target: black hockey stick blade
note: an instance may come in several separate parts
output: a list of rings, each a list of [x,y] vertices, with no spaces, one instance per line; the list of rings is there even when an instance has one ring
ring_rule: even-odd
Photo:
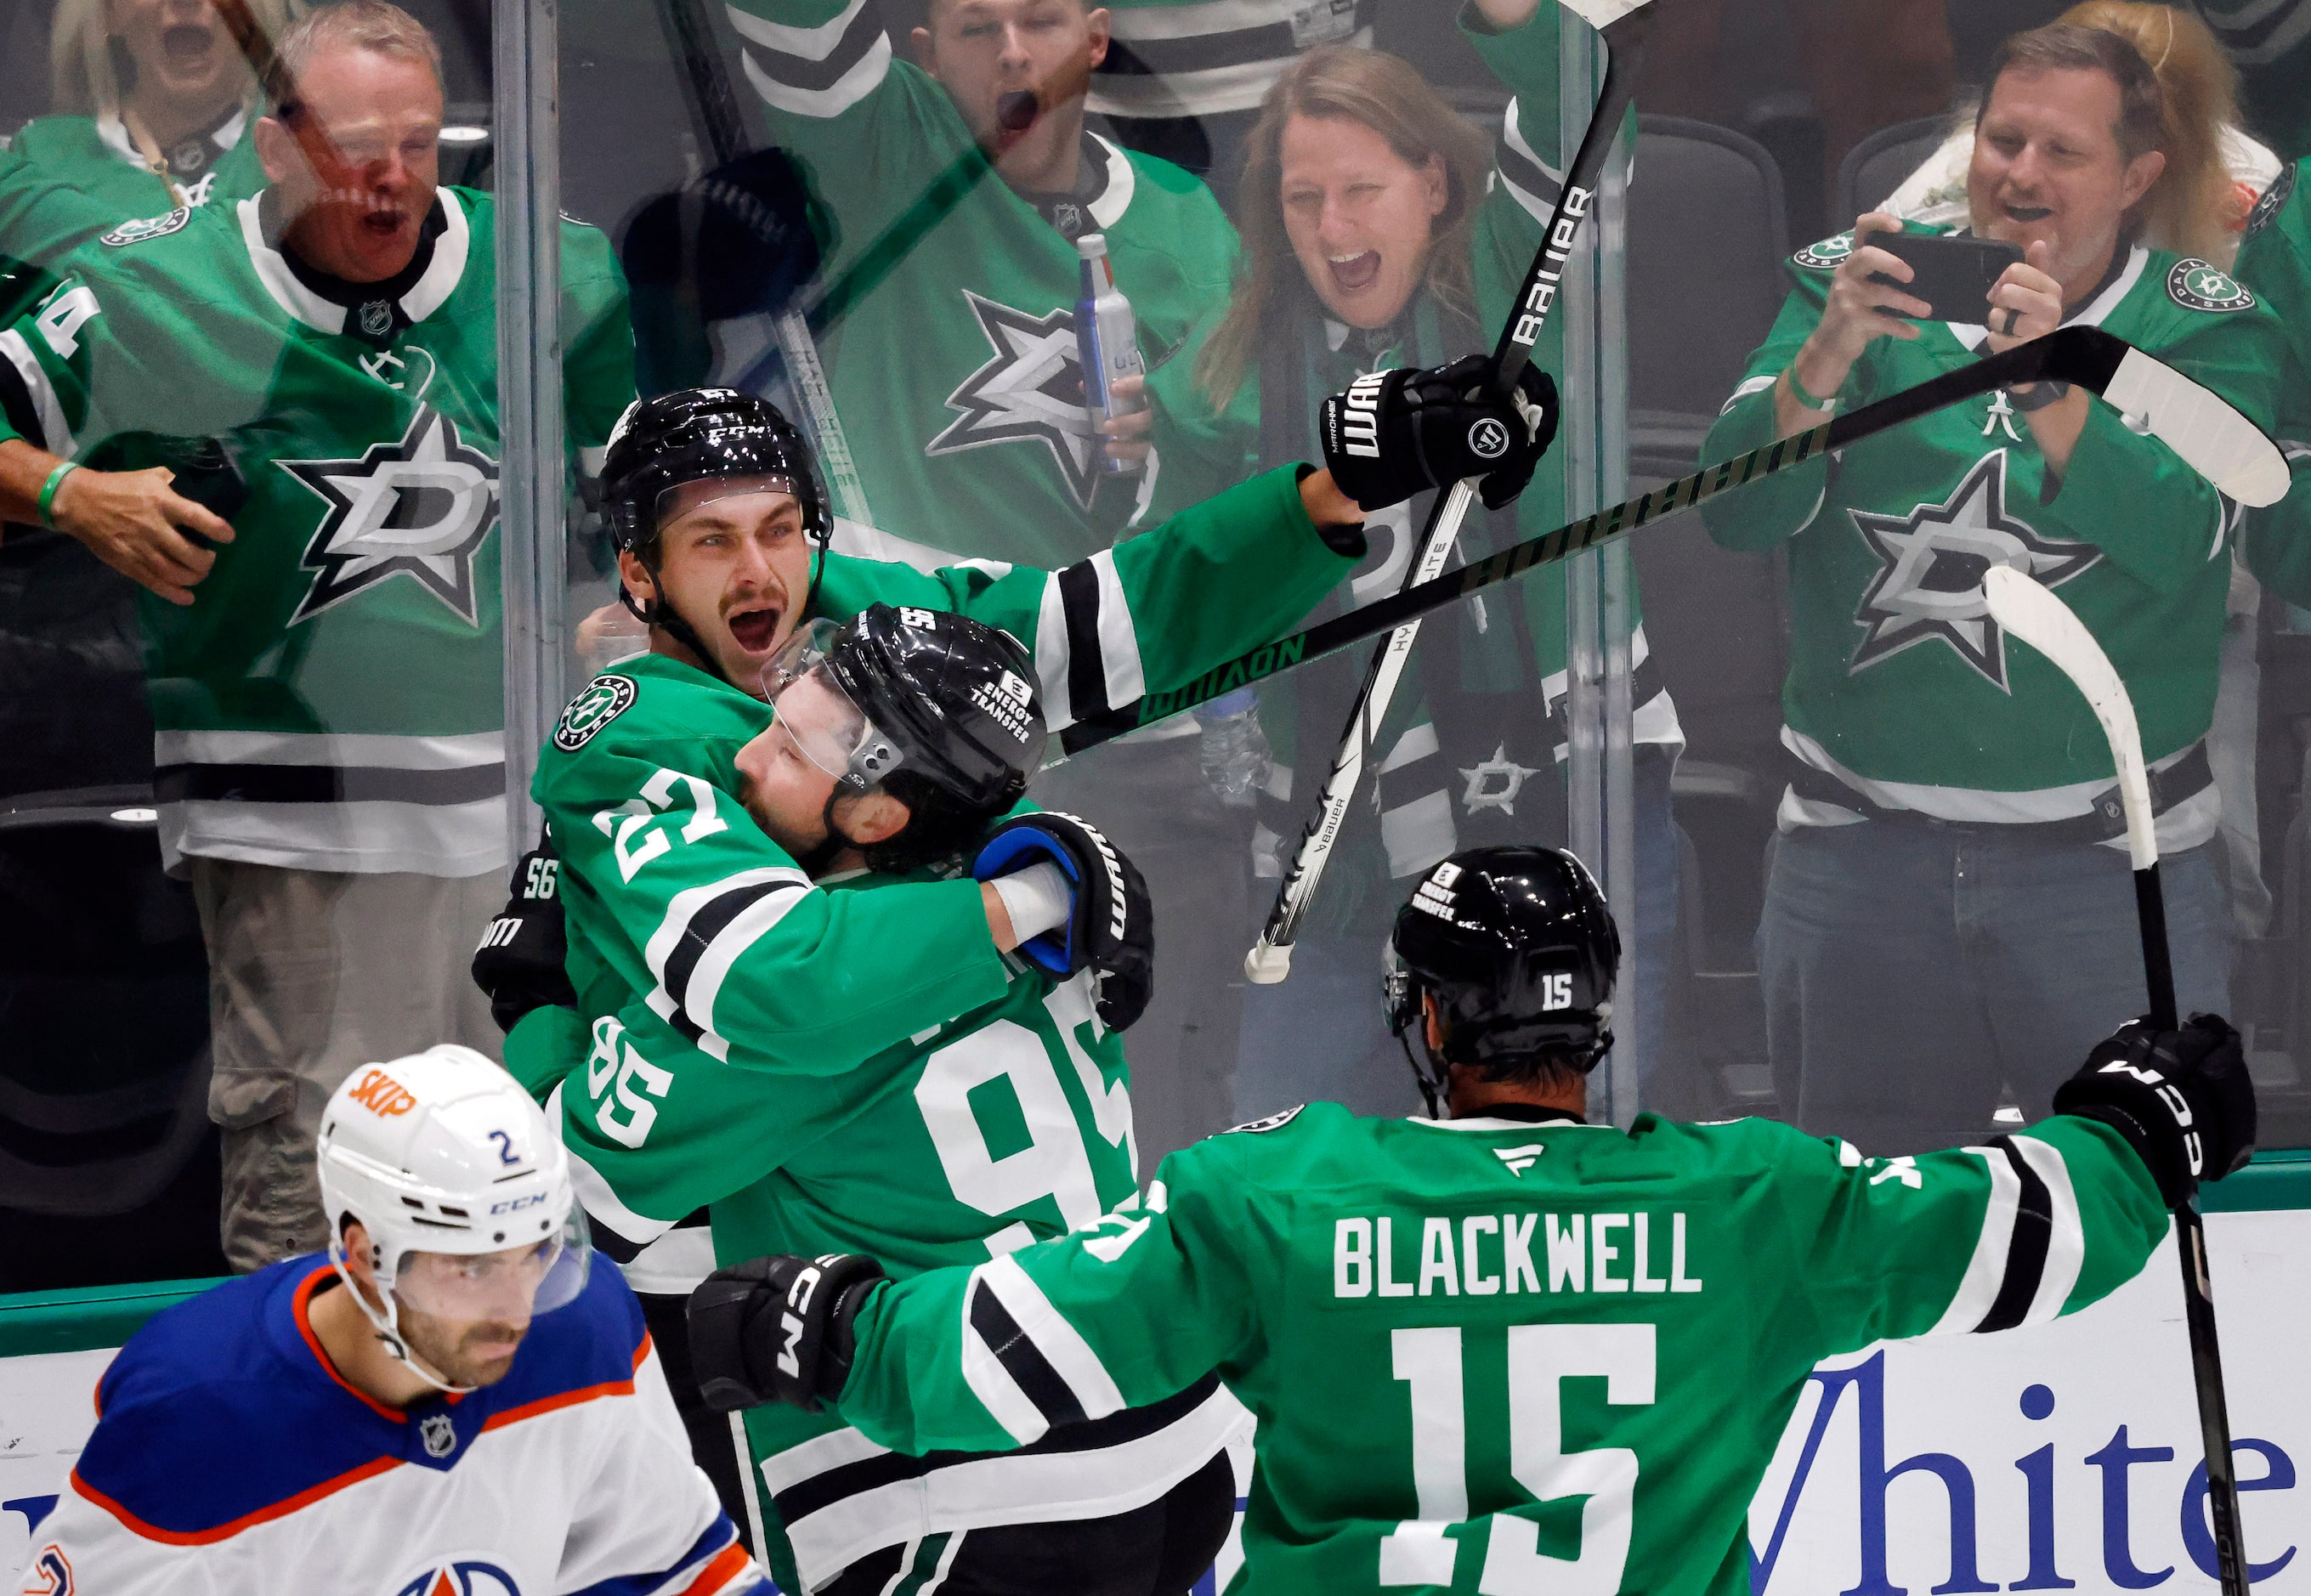
[[[2132,864],[2151,1028],[2161,1032],[2176,1028],[2177,1011],[2158,859],[2155,823],[2135,714],[2123,680],[2097,641],[2060,597],[2022,571],[2000,566],[1985,573],[1984,592],[1989,614],[2005,631],[2040,651],[2080,690],[2095,713],[2111,747]],[[2248,1596],[2244,1542],[2202,1221],[2187,1197],[2174,1208],[2195,1391],[2209,1480],[2208,1498],[2224,1596]],[[2163,387],[2165,367],[2137,375],[2137,381]],[[2231,440],[2217,436],[2207,440],[2215,450],[2228,451]],[[2178,395],[2176,402],[2194,412],[2199,406],[2190,395]]]
[[[2253,463],[2259,449],[2283,473],[2285,458],[2254,423],[2219,397],[2100,327],[2074,325],[1939,377],[1498,552],[1350,613],[1254,649],[1175,688],[1077,722],[1060,734],[1064,754],[1071,755],[1254,682],[1337,650],[1531,569],[1622,536],[1657,519],[1997,388],[2053,377],[2103,395],[2132,354],[2159,369],[2154,375],[2133,367],[2137,397],[2154,386],[2165,396],[2141,421],[2164,440],[2163,425],[2191,428],[2194,451],[2206,458],[2219,441],[2223,458]],[[2238,473],[2257,493],[2267,484],[2268,467],[2251,463]]]
[[[1644,8],[1649,0],[1580,0],[1567,7],[1594,26],[1602,23],[1608,61],[1599,96],[1496,345],[1492,386],[1503,397],[1512,394],[1553,308],[1583,221],[1593,208],[1598,184],[1634,94],[1642,42],[1655,13]],[[1371,741],[1386,715],[1419,629],[1417,619],[1401,624],[1374,650],[1351,706],[1313,815],[1304,825],[1260,934],[1245,957],[1245,973],[1256,984],[1273,984],[1287,978],[1298,930],[1322,878],[1362,775]],[[1478,493],[1472,478],[1439,493],[1399,591],[1441,573]]]

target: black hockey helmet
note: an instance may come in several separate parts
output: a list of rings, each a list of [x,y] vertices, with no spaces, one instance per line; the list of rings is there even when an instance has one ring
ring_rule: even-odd
[[[1504,845],[1464,850],[1435,866],[1397,917],[1391,943],[1387,990],[1389,1025],[1401,1039],[1420,1028],[1423,993],[1433,995],[1446,1029],[1442,1058],[1412,1062],[1424,1094],[1436,1109],[1454,1064],[1486,1068],[1489,1073],[1546,1056],[1585,1073],[1612,1043],[1609,1021],[1622,946],[1612,916],[1588,870],[1569,851],[1527,845]]]
[[[763,689],[806,755],[837,779],[837,794],[882,789],[908,804],[913,817],[901,835],[868,850],[876,868],[907,868],[957,851],[1019,800],[1042,757],[1047,735],[1029,653],[1012,635],[958,614],[877,603],[840,625],[822,618],[805,623],[763,670]]]
[[[671,632],[719,675],[719,667],[697,633],[663,601],[658,541],[660,509],[672,491],[696,480],[724,477],[762,477],[781,484],[800,503],[805,534],[817,548],[810,588],[814,595],[824,553],[833,535],[833,519],[807,440],[772,403],[735,388],[706,388],[678,390],[631,403],[614,428],[607,444],[601,482],[604,510],[616,548],[636,554],[662,592],[645,608],[621,588],[622,600],[641,621]]]

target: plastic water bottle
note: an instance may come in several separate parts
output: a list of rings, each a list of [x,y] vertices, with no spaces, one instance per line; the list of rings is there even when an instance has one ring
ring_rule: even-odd
[[[1246,687],[1215,699],[1196,711],[1201,726],[1200,763],[1207,783],[1225,807],[1251,808],[1273,771],[1273,754],[1258,716],[1256,690]]]
[[[1076,240],[1079,257],[1079,297],[1075,308],[1075,323],[1087,409],[1095,424],[1145,409],[1146,397],[1118,400],[1112,387],[1121,379],[1145,376],[1146,365],[1136,339],[1136,318],[1128,298],[1117,288],[1103,234],[1088,232]],[[1118,460],[1102,451],[1103,471],[1109,475],[1132,475],[1142,469],[1140,464]]]

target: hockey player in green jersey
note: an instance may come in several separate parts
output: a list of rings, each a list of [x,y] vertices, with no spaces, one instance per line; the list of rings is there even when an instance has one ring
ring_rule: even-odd
[[[2045,658],[2004,639],[1980,595],[1984,566],[2010,563],[2054,589],[2096,634],[2127,681],[2151,765],[2179,993],[2185,1007],[2225,1007],[2228,910],[2209,852],[2219,800],[2206,762],[2237,510],[2161,443],[2082,390],[2035,383],[1944,412],[1701,510],[1719,544],[1761,552],[1786,543],[1792,612],[1783,738],[1790,756],[1757,947],[1779,1105],[1798,1122],[1904,1152],[1984,1133],[2008,1089],[2028,1118],[2045,1112],[2057,1060],[2076,1056],[2108,1021],[2145,1003],[2129,872],[2117,834],[2109,754],[2083,699]],[[2099,30],[2058,23],[2008,40],[1982,110],[1968,179],[1974,232],[2024,249],[1982,303],[1932,307],[1905,290],[1912,270],[1871,236],[1922,230],[1879,214],[1792,257],[1793,292],[1705,446],[1705,458],[1722,459],[2076,320],[2100,325],[2188,373],[2267,426],[2280,345],[2271,311],[2222,270],[2137,242],[2133,221],[2165,171],[2158,80],[2131,42]]]
[[[224,1129],[226,1256],[245,1269],[325,1241],[311,1161],[313,1125],[332,1088],[353,1065],[450,1038],[494,1051],[499,1040],[442,926],[485,922],[507,853],[496,528],[498,440],[493,200],[437,184],[441,100],[435,44],[415,19],[379,0],[317,10],[282,39],[266,116],[253,131],[269,182],[256,196],[106,235],[33,313],[0,333],[0,519],[46,521],[153,590],[144,601],[163,858],[191,877],[212,961],[215,1068],[209,1110]],[[602,235],[572,222],[560,232],[569,432],[579,447],[598,446],[632,389],[623,291]]]
[[[931,870],[973,838],[964,827],[919,856],[861,829],[871,796],[840,791],[762,826],[748,813],[784,726],[747,692],[803,630],[884,604],[926,622],[951,609],[1022,638],[1049,724],[1164,688],[1286,629],[1361,552],[1360,511],[1324,472],[1271,472],[1118,547],[1053,574],[981,564],[928,573],[824,552],[832,520],[801,440],[765,401],[711,388],[642,401],[620,425],[604,486],[631,599],[653,627],[654,652],[598,678],[571,705],[543,755],[536,789],[561,853],[571,990],[507,969],[540,903],[517,903],[485,943],[475,969],[511,1011],[541,1001],[508,1039],[509,1068],[543,1095],[557,1084],[587,1205],[644,1292],[688,1289],[711,1263],[784,1245],[869,1247],[903,1269],[977,1256],[1089,1221],[1133,1187],[1129,1102],[1115,1035],[1146,994],[1116,955],[1095,955],[1097,987],[1071,961],[1048,973],[1002,955],[992,889]],[[1173,1411],[1121,1421],[1125,1453],[1081,1456],[1064,1487],[1034,1464],[974,1520],[926,1477],[924,1499],[868,1491],[840,1470],[856,1449],[833,1424],[765,1414],[749,1426],[770,1512],[812,1586],[865,1559],[943,1555],[955,1531],[1025,1520],[1092,1522],[1138,1513],[1129,1534],[1160,1533],[1164,1515],[1139,1513],[1205,1466],[1234,1412],[1207,1391]],[[1477,469],[1454,446],[1476,417],[1443,422],[1421,455],[1403,415],[1385,414],[1371,467],[1399,485],[1365,489],[1374,503],[1425,485],[1424,469]],[[1086,938],[1113,922],[1077,896]],[[972,799],[984,824],[1016,790]],[[711,1240],[678,1222],[711,1203]],[[1107,850],[1091,842],[1076,879],[1089,882]],[[1506,467],[1521,485],[1538,453],[1526,449]],[[842,871],[853,842],[873,874]]]
[[[1071,1235],[986,1262],[885,1285],[868,1259],[772,1257],[719,1270],[692,1299],[692,1349],[702,1375],[748,1397],[831,1409],[897,1452],[1036,1443],[1216,1370],[1260,1420],[1235,1596],[1334,1596],[1404,1588],[1502,1596],[1572,1592],[1735,1596],[1749,1589],[1747,1508],[1816,1361],[1885,1338],[1997,1330],[2086,1307],[2132,1277],[2166,1234],[2165,1204],[2246,1157],[2255,1110],[2236,1032],[2212,1016],[2158,1036],[2131,1024],[2096,1049],[2060,1098],[2065,1112],[1985,1146],[1887,1159],[1766,1120],[1688,1126],[1642,1113],[1628,1130],[1584,1121],[1584,1075],[1606,1045],[1619,943],[1600,894],[1570,854],[1515,846],[1475,850],[1439,864],[1398,918],[1388,1006],[1440,1118],[1362,1119],[1321,1102],[1250,1123],[1172,1156],[1141,1202]]]

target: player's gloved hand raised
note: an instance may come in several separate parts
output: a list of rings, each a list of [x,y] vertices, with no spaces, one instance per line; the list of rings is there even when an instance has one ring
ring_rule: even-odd
[[[1121,1032],[1142,1016],[1153,994],[1153,908],[1140,871],[1093,825],[1072,815],[1047,812],[1013,817],[992,830],[972,865],[973,878],[986,883],[1048,861],[1060,869],[1073,891],[1066,920],[1022,940],[1017,951],[1058,979],[1067,980],[1089,968],[1099,982],[1094,1008],[1106,1029]]]
[[[2130,1021],[2093,1049],[2081,1069],[2057,1089],[2052,1104],[2056,1112],[2098,1119],[2120,1130],[2142,1157],[2170,1208],[2185,1200],[2199,1180],[2218,1180],[2244,1164],[2254,1148],[2258,1111],[2238,1033],[2220,1016],[2197,1013],[2178,1031],[2153,1033],[2145,1020]]]
[[[575,1007],[578,1000],[564,967],[567,946],[563,908],[558,894],[559,860],[548,842],[518,859],[510,882],[508,904],[486,929],[474,955],[471,972],[477,986],[491,998],[493,1018],[507,1033],[531,1010],[546,1006]]]
[[[769,1254],[715,1271],[692,1291],[686,1312],[691,1355],[703,1400],[713,1409],[728,1412],[780,1400],[812,1413],[840,1394],[850,1371],[854,1344],[852,1321],[885,1272],[878,1262],[866,1256],[834,1253],[814,1258]]]
[[[1361,376],[1343,393],[1328,397],[1321,408],[1321,431],[1325,464],[1339,487],[1369,513],[1401,501],[1419,492],[1476,475],[1486,506],[1498,510],[1520,494],[1557,433],[1559,401],[1553,378],[1528,362],[1508,400],[1494,397],[1491,356],[1469,355],[1440,368],[1403,368]]]

